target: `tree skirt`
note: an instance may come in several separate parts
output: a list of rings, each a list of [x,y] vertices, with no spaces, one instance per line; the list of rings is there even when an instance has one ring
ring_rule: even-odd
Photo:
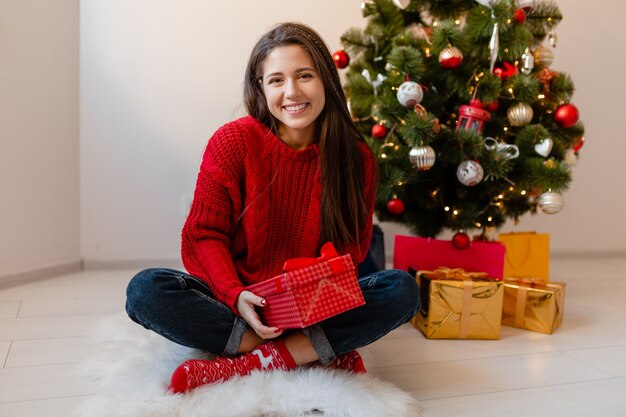
[[[94,334],[97,349],[81,366],[82,375],[94,383],[96,395],[86,398],[77,411],[80,417],[285,417],[312,416],[347,417],[420,417],[416,400],[407,393],[389,383],[368,375],[355,375],[340,371],[314,367],[292,371],[256,372],[246,377],[237,378],[225,383],[204,386],[182,395],[174,395],[167,392],[170,375],[178,365],[189,358],[207,358],[202,352],[175,344],[134,323],[122,313],[100,321]]]

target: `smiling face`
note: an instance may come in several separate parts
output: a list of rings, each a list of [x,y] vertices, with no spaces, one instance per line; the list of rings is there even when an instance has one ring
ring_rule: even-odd
[[[294,149],[302,149],[315,141],[316,120],[325,106],[325,95],[323,82],[310,55],[301,47],[297,45],[287,45],[273,49],[263,63],[263,75],[261,81],[264,93],[270,113],[278,120],[278,134],[281,140]]]

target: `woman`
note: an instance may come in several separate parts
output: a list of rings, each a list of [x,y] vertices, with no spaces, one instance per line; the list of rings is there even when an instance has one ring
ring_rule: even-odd
[[[362,361],[355,349],[373,342],[410,319],[420,307],[416,282],[406,271],[386,270],[358,279],[366,304],[304,329],[287,331],[264,325],[255,309],[266,306],[265,300],[246,290],[245,286],[280,275],[285,260],[296,257],[316,257],[323,242],[333,242],[341,253],[349,253],[356,265],[364,259],[371,239],[373,210],[376,191],[376,162],[351,119],[333,60],[323,41],[315,31],[301,24],[283,23],[265,34],[254,47],[246,70],[244,102],[249,115],[222,126],[208,142],[201,165],[191,210],[182,232],[182,260],[189,274],[169,269],[150,269],[139,273],[128,283],[126,308],[131,319],[177,343],[220,355],[214,360],[188,360],[173,372],[170,389],[177,394],[204,384],[226,381],[232,377],[246,375],[255,370],[288,369],[314,362],[355,372],[365,372]]]

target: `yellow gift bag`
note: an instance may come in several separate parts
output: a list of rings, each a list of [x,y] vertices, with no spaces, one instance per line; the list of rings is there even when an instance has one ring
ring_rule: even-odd
[[[499,235],[499,240],[505,247],[504,278],[515,277],[529,277],[538,278],[547,281],[549,278],[549,235],[533,232],[519,232],[517,233],[503,233]]]

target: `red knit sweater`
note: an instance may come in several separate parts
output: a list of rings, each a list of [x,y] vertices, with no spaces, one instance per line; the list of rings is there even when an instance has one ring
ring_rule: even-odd
[[[206,282],[212,290],[216,298],[237,314],[235,303],[239,294],[247,285],[265,280],[280,274],[285,260],[296,257],[317,257],[319,245],[321,187],[319,167],[319,146],[316,142],[300,152],[290,148],[281,141],[264,125],[252,117],[248,116],[229,123],[218,129],[208,143],[201,164],[191,209],[182,232],[182,260],[188,272]],[[375,195],[375,161],[367,145],[362,145],[366,201],[370,221],[361,232],[362,242],[347,249],[356,264],[363,260],[369,247],[371,236],[371,224]]]

